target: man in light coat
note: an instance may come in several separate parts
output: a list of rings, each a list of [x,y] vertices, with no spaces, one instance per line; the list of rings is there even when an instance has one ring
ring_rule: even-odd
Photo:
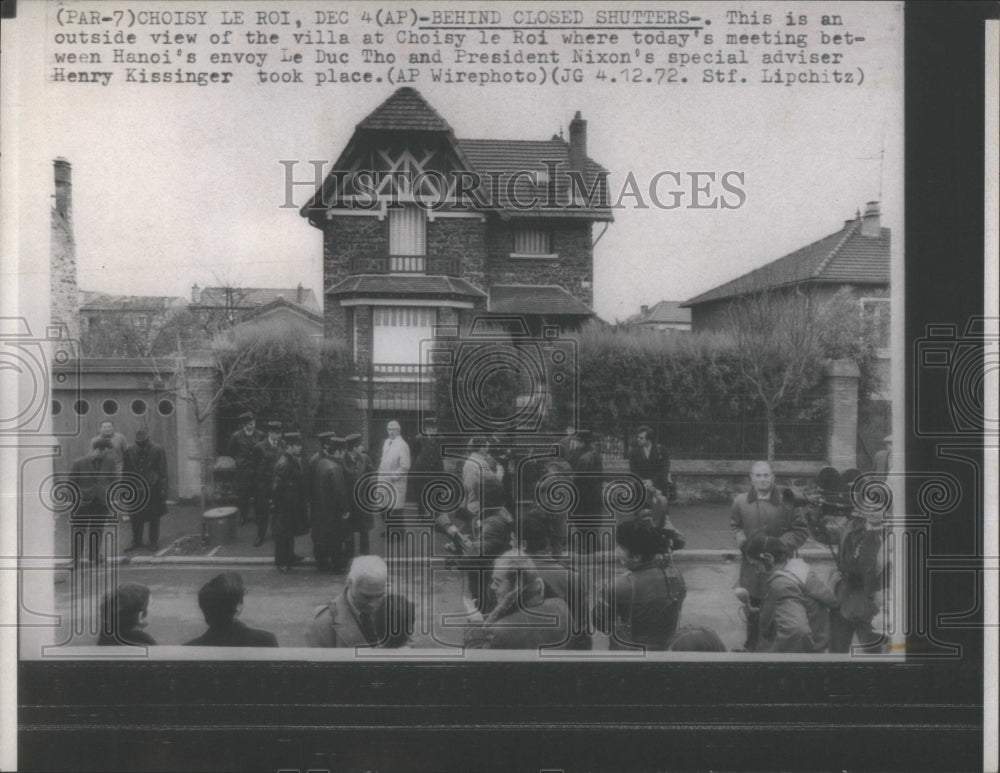
[[[378,470],[379,476],[379,482],[385,483],[392,487],[394,494],[392,502],[385,515],[401,513],[405,507],[407,488],[407,475],[411,466],[411,459],[409,446],[406,441],[402,438],[400,424],[394,420],[387,424],[388,437],[384,442]]]

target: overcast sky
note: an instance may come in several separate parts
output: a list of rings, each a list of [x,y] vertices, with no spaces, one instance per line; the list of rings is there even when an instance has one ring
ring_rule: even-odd
[[[883,224],[893,228],[896,255],[902,222],[902,16],[896,4],[852,4],[838,8],[867,41],[851,49],[853,66],[865,68],[864,86],[703,85],[585,84],[558,87],[446,86],[422,80],[414,84],[462,138],[545,139],[567,127],[577,109],[588,120],[588,154],[612,172],[611,191],[616,191],[630,172],[643,188],[658,171],[743,172],[746,202],[740,209],[637,209],[629,199],[595,249],[594,309],[607,320],[622,318],[661,299],[684,300],[836,230],[866,202],[879,197],[881,148],[886,152],[881,176]],[[23,77],[20,170],[26,202],[52,194],[51,159],[64,155],[73,165],[74,221],[81,288],[118,293],[188,295],[192,283],[321,288],[321,235],[294,209],[284,209],[284,172],[280,160],[299,160],[301,178],[310,175],[309,159],[335,160],[360,121],[395,90],[394,85],[263,87],[250,82],[228,87],[130,87],[116,77],[109,86],[60,84],[34,74]],[[35,2],[18,4],[27,39],[42,40],[54,30],[30,26]],[[42,46],[21,58],[47,73],[52,65],[52,50]],[[48,243],[47,217],[21,218],[25,225]],[[723,23],[722,6],[684,6]],[[257,8],[257,4],[193,4],[189,8]],[[301,205],[310,193],[300,186],[294,200]],[[296,10],[293,4],[270,3],[268,7]],[[303,13],[322,6],[305,2]],[[348,30],[358,40],[360,26]]]

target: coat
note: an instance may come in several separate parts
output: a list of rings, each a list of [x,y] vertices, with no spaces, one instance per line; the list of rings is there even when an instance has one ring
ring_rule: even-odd
[[[285,450],[279,458],[275,466],[272,484],[271,497],[273,504],[273,532],[278,533],[304,534],[308,529],[307,502],[307,484],[303,468],[303,463],[300,457],[294,457]]]
[[[116,481],[118,477],[114,460],[110,454],[105,454],[95,459],[91,456],[80,457],[72,463],[68,478],[79,491],[79,499],[73,511],[72,516],[106,515],[110,513],[107,495],[109,486]]]
[[[233,619],[230,623],[211,627],[202,635],[185,643],[189,646],[257,647],[279,647],[278,642],[274,633],[248,627],[238,620]]]
[[[310,486],[312,539],[316,545],[331,545],[346,538],[350,530],[351,500],[348,494],[345,472],[342,464],[329,456],[321,453],[312,466]]]
[[[665,496],[669,494],[669,485],[668,478],[670,471],[670,459],[660,444],[653,443],[650,448],[648,457],[639,445],[633,445],[628,458],[630,472],[645,480],[651,480],[654,487]]]
[[[540,598],[515,608],[510,613],[467,631],[465,637],[465,646],[470,648],[535,650],[541,647],[555,648],[565,646],[570,638],[570,613],[565,601],[558,597]]]
[[[808,538],[809,533],[802,509],[793,507],[783,502],[781,490],[776,486],[772,486],[769,496],[761,500],[755,489],[736,497],[732,503],[730,523],[737,546],[741,548],[751,538],[761,532],[780,539],[793,554]],[[765,589],[765,577],[759,572],[743,556],[740,567],[739,585],[749,591],[751,598],[761,600]]]
[[[242,486],[252,484],[255,472],[254,463],[254,449],[257,444],[264,440],[264,434],[258,430],[254,430],[249,436],[242,428],[232,434],[227,449],[228,455],[234,459],[236,466],[238,484]]]
[[[612,642],[612,649],[623,643],[643,646],[651,650],[666,650],[668,642],[676,631],[681,609],[686,595],[686,586],[682,576],[670,557],[658,557],[633,567],[630,572],[617,576],[611,585],[605,587],[595,607],[595,622],[602,628],[613,628],[615,636]]]
[[[503,506],[502,497],[503,489],[501,480],[491,466],[487,458],[474,451],[465,462],[462,469],[462,477],[465,494],[465,508],[476,517],[480,517],[484,508]],[[501,501],[497,502],[498,494]]]
[[[354,454],[345,453],[343,466],[345,474],[345,486],[351,513],[350,523],[353,530],[358,531],[366,531],[373,529],[373,514],[368,510],[359,506],[355,491],[358,481],[365,475],[374,471],[374,467],[368,454],[362,450]]]
[[[404,508],[406,502],[407,488],[407,475],[411,466],[410,449],[405,440],[400,436],[395,438],[387,438],[384,443],[378,469],[380,482],[388,483],[393,489],[395,495],[390,509],[399,510]]]
[[[882,529],[869,529],[861,518],[851,518],[842,526],[837,527],[826,523],[816,536],[824,542],[838,544],[837,567],[840,576],[835,586],[839,613],[845,620],[856,623],[868,623],[879,611],[885,573],[887,569]]]
[[[142,521],[163,516],[166,512],[167,484],[167,461],[164,449],[150,440],[145,445],[135,444],[125,450],[123,471],[140,476],[148,486],[149,497],[145,506],[139,511],[132,514],[132,518]]]
[[[269,489],[273,478],[274,466],[284,450],[285,445],[283,441],[279,439],[273,448],[267,438],[266,438],[255,444],[251,452],[251,464],[253,468],[255,477],[255,484],[262,498],[266,500],[269,494]]]
[[[310,647],[354,647],[375,645],[385,637],[385,621],[384,604],[381,612],[372,615],[376,634],[375,640],[368,640],[362,632],[359,616],[347,599],[347,590],[326,604],[315,608],[314,617],[307,629],[305,635],[306,645]]]
[[[773,572],[766,580],[766,591],[761,605],[759,623],[760,636],[757,647],[758,652],[811,653],[820,651],[814,638],[809,618],[806,587],[804,582],[793,572],[783,569]]]

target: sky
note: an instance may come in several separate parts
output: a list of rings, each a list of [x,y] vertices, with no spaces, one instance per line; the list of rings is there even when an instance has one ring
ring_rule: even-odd
[[[898,4],[823,5],[843,12],[851,29],[864,31],[868,40],[849,53],[866,74],[864,86],[688,84],[684,86],[589,82],[558,87],[448,86],[422,80],[414,84],[461,138],[545,139],[564,131],[577,110],[588,122],[588,154],[611,172],[610,189],[617,192],[630,173],[643,190],[658,172],[741,172],[746,199],[739,209],[639,208],[628,198],[595,247],[594,308],[601,317],[613,322],[662,299],[685,300],[836,230],[869,200],[882,199],[883,224],[893,228],[896,254],[902,234],[902,17]],[[52,66],[52,45],[38,45],[33,52],[22,46],[20,123],[21,237],[36,245],[49,236],[44,200],[52,194],[51,160],[60,155],[72,162],[74,222],[80,287],[112,293],[189,296],[191,284],[321,288],[322,235],[292,208],[284,208],[284,161],[295,160],[302,179],[311,174],[309,160],[335,161],[357,124],[396,89],[390,84],[283,87],[245,83],[226,87],[134,87],[116,81],[107,86],[54,83],[47,75]],[[29,39],[47,41],[56,30],[43,2],[29,0],[18,8]],[[22,298],[40,285],[42,253],[27,263],[21,262]],[[685,5],[723,22],[721,6]],[[317,3],[267,5],[309,14]],[[759,2],[744,7],[783,14],[787,7]],[[245,3],[212,3],[211,10],[261,7]],[[311,192],[298,186],[293,199],[300,206]],[[203,3],[173,3],[163,8],[205,8]],[[347,29],[358,41],[360,26]]]

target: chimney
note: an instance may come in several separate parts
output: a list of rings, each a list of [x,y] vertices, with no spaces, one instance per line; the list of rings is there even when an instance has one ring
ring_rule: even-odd
[[[586,168],[587,148],[587,140],[586,133],[587,122],[581,118],[581,112],[577,111],[573,120],[571,121],[569,129],[569,153],[570,169],[584,172]]]
[[[50,317],[53,325],[66,325],[70,339],[80,340],[79,313],[79,296],[74,238],[71,215],[71,165],[65,158],[59,157],[54,160],[55,206],[51,211],[50,284]]]
[[[647,314],[649,310],[649,309],[648,305],[641,305],[641,313],[643,314]]]
[[[54,161],[55,197],[56,212],[63,217],[68,223],[71,219],[71,195],[72,191],[71,174],[71,165],[64,157],[57,157]]]
[[[872,201],[867,203],[861,226],[861,235],[870,238],[879,238],[881,235],[879,202]]]
[[[191,303],[195,304],[199,303],[200,295],[200,289],[196,282],[191,288]]]
[[[299,283],[296,290],[296,303],[301,304],[303,303],[304,291],[303,286]]]

